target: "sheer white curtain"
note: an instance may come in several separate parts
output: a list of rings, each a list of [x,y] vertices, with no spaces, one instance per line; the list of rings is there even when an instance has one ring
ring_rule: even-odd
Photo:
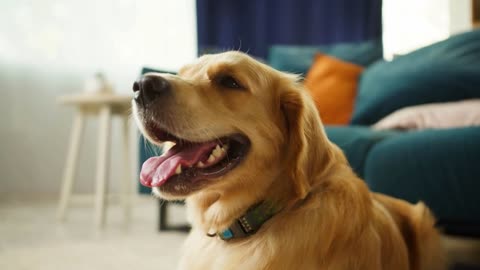
[[[72,0],[2,0],[0,4],[0,59],[31,64],[36,63],[43,65],[67,66],[84,70],[91,69],[100,69],[115,71],[132,67],[137,68],[142,65],[151,65],[164,68],[175,69],[196,56],[196,25],[194,0],[180,0],[176,1],[164,0],[84,0],[80,1]]]
[[[144,65],[170,70],[174,70],[195,58],[197,49],[195,0],[0,0],[0,113],[0,140],[2,147],[0,154],[0,193],[36,193],[57,194],[64,164],[73,110],[55,104],[56,96],[82,91],[84,80],[97,71],[103,71],[117,92],[131,93],[131,86]],[[81,152],[76,190],[82,192],[92,191],[95,166],[96,138],[95,121],[88,123],[86,136]],[[111,180],[119,179],[120,150],[119,123],[113,122]],[[113,191],[119,185],[111,185]]]

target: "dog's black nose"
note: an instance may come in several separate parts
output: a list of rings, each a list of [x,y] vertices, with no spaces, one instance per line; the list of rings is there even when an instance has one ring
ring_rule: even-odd
[[[170,83],[164,78],[160,76],[154,75],[156,76],[148,75],[143,77],[138,81],[133,84],[133,90],[135,94],[135,99],[141,98],[145,102],[149,102],[154,100],[160,96],[170,91],[171,87]]]
[[[138,91],[140,91],[140,84],[138,82],[134,82],[133,87],[133,92],[136,93]]]

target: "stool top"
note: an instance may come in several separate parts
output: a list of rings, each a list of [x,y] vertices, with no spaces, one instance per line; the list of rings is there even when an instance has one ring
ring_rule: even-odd
[[[131,102],[133,98],[133,95],[107,93],[103,94],[97,93],[81,93],[79,94],[65,95],[57,98],[57,102],[63,105],[69,105],[78,107],[84,111],[93,112],[97,112],[101,107],[108,106],[112,108],[113,113],[124,113],[130,110]]]
[[[107,104],[116,105],[122,105],[126,104],[130,105],[131,100],[133,99],[133,95],[117,94],[103,94],[93,93],[91,94],[84,93],[80,94],[65,95],[58,97],[57,100],[60,104],[69,105],[103,105]]]

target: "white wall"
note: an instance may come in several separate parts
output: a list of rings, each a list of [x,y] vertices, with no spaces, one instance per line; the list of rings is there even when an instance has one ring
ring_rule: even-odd
[[[37,191],[46,194],[54,194],[58,192],[68,141],[73,110],[55,105],[55,98],[60,95],[82,91],[84,80],[97,71],[103,71],[112,82],[117,92],[130,93],[132,84],[143,65],[174,70],[196,57],[196,33],[195,0],[141,0],[85,0],[81,1],[69,0],[1,0],[0,5],[0,122],[0,193],[29,193]],[[96,125],[96,121],[90,121],[81,153],[81,169],[78,174],[76,190],[82,192],[90,191],[93,186]],[[120,123],[115,122],[113,126],[113,157],[111,175],[114,182],[119,176],[119,165],[121,151],[115,148],[120,145]],[[115,183],[110,186],[115,190]]]
[[[452,35],[458,33],[468,30],[472,28],[471,12],[471,0],[384,0],[382,9],[383,29],[384,57],[389,60],[395,55],[405,54],[419,48],[447,38]]]
[[[472,0],[450,0],[449,3],[450,18],[450,22],[449,26],[450,28],[450,33],[454,34],[466,31],[472,29]]]

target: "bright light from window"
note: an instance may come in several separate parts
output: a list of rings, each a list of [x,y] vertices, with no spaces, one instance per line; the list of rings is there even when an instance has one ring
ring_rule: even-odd
[[[0,5],[0,59],[18,63],[24,63],[80,69],[109,71],[133,66],[138,71],[141,66],[146,65],[167,69],[176,69],[194,58],[197,54],[195,0],[164,1],[152,0],[115,0],[99,1],[95,0],[73,1],[55,0],[27,1],[5,0]]]
[[[453,34],[467,30],[471,28],[471,4],[470,0],[383,0],[383,32],[384,54],[385,59],[390,60],[396,55],[405,54],[419,48],[447,38]]]

